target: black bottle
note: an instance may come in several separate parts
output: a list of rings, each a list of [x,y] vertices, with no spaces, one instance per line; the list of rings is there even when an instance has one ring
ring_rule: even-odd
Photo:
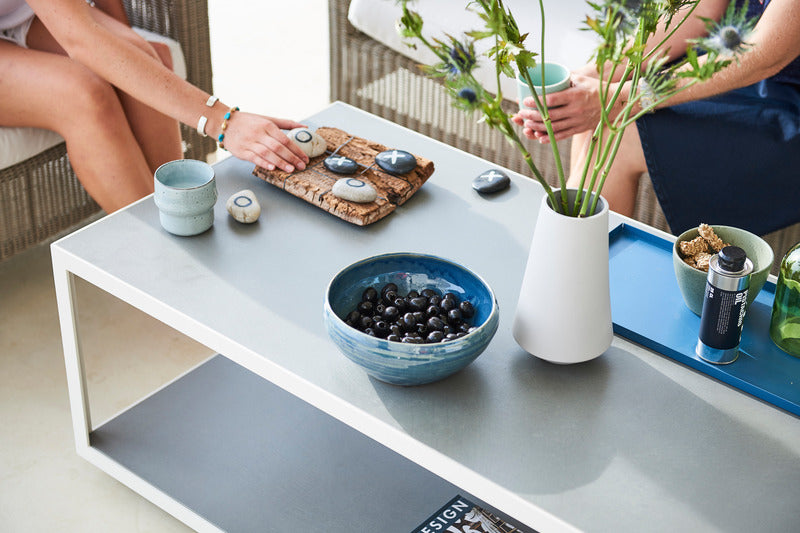
[[[742,327],[747,305],[747,296],[753,265],[741,248],[734,246],[727,246],[709,260],[709,268],[700,324],[696,353],[702,359],[713,364],[727,364],[737,360]]]

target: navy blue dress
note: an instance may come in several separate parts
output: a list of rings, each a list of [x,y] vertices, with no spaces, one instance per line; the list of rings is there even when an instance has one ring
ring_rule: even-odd
[[[703,223],[736,226],[760,235],[800,222],[800,56],[776,76],[753,85],[714,97],[665,108],[636,120],[650,176],[658,199],[673,233],[677,234]],[[750,11],[758,17],[767,5],[755,0],[750,1]]]

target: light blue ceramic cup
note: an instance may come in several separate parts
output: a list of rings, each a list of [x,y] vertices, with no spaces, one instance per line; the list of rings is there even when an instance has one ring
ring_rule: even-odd
[[[159,210],[160,223],[165,230],[178,236],[192,236],[206,231],[212,226],[214,218],[213,209],[217,199],[217,193],[214,169],[208,164],[197,160],[183,159],[168,162],[162,165],[154,173],[154,201]]]
[[[570,85],[570,72],[568,68],[561,64],[548,62],[544,64],[545,82],[544,86],[541,85],[542,79],[542,63],[538,64],[534,67],[527,69],[530,75],[536,91],[539,96],[546,94],[558,92],[568,88]],[[517,77],[518,95],[520,109],[533,109],[523,104],[524,99],[532,95],[530,88],[518,73]]]

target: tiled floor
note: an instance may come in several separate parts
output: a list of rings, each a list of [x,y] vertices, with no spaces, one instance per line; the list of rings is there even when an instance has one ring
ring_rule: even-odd
[[[187,531],[186,527],[75,454],[59,329],[48,247],[37,247],[0,264],[0,532],[156,532]],[[300,119],[327,105],[329,96],[328,85],[327,3],[323,0],[276,1],[210,0],[210,11],[215,93],[226,103],[270,115]],[[93,420],[101,422],[154,388],[172,379],[210,355],[208,350],[87,284],[78,284],[81,322],[87,326],[81,339],[86,352]]]

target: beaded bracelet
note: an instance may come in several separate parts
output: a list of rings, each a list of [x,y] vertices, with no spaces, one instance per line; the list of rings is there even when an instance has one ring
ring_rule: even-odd
[[[239,107],[231,107],[229,111],[223,116],[223,121],[221,127],[222,132],[217,138],[220,148],[224,150],[226,149],[223,144],[223,142],[225,135],[225,131],[228,126],[228,122],[234,112],[239,111]]]

